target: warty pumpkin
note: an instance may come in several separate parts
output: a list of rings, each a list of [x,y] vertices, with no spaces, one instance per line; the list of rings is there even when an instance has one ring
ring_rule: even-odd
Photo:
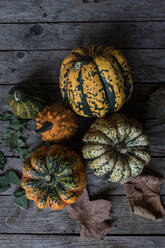
[[[44,92],[41,89],[39,85],[35,83],[36,84],[20,83],[10,89],[8,96],[9,100],[9,104],[16,115],[23,119],[32,119],[36,117],[41,110],[45,107],[46,103]]]
[[[75,134],[78,128],[78,124],[76,116],[69,108],[62,104],[58,104],[54,106],[47,106],[41,111],[36,119],[37,124],[37,128],[39,128],[35,131],[42,134],[42,140],[45,141],[52,142],[56,142],[69,139],[71,137]]]
[[[83,190],[86,185],[87,179],[86,173],[80,156],[70,149],[62,145],[56,145],[38,147],[27,160],[23,164],[22,171],[23,175],[22,179],[21,184],[25,191],[27,198],[34,201],[39,209],[50,208],[54,210],[58,210],[64,208],[66,205],[74,203],[79,197],[82,193]]]
[[[121,52],[117,49],[111,47],[95,46],[91,46],[87,48],[79,48],[73,49],[69,55],[64,59],[61,66],[60,75],[60,87],[63,98],[65,102],[69,103],[75,112],[79,115],[87,117],[101,117],[105,116],[107,112],[116,112],[121,109],[124,103],[128,101],[131,95],[133,88],[133,82],[129,66],[126,59]]]
[[[116,182],[125,180],[140,175],[145,165],[149,164],[150,158],[148,147],[149,143],[148,138],[144,133],[142,126],[139,121],[129,118],[122,114],[116,113],[105,119],[102,118],[98,119],[92,124],[90,128],[86,133],[83,138],[84,145],[82,149],[82,153],[85,160],[86,158],[89,168],[94,169],[94,174],[98,176],[108,180],[112,182]]]

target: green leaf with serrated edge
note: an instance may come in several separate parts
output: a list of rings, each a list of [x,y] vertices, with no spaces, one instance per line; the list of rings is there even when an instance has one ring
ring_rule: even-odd
[[[9,189],[8,188],[11,186],[9,185],[1,185],[0,183],[0,193],[5,191]]]
[[[12,194],[16,197],[23,196],[21,195],[25,194],[25,190],[22,188],[20,188]]]
[[[14,156],[18,153],[19,153],[21,158],[25,159],[25,158],[29,157],[30,153],[29,149],[26,144],[25,142],[26,140],[23,136],[22,138],[21,132],[23,128],[28,128],[28,121],[26,120],[22,120],[17,118],[13,118],[12,120],[11,118],[9,125],[4,132],[2,139],[6,141],[8,146],[9,146]]]
[[[0,115],[0,120],[5,121],[11,120],[13,116],[13,114],[9,112],[5,112]]]
[[[22,127],[23,126],[20,120],[18,119],[12,119],[10,122],[9,127],[16,130],[20,130]]]
[[[5,156],[3,152],[0,151],[0,170],[3,170],[5,165],[7,161]]]
[[[18,138],[17,141],[17,146],[19,147],[23,147],[25,144],[26,143],[22,140],[24,139]]]
[[[0,176],[0,186],[11,185],[9,184],[14,184],[18,186],[20,186],[21,182],[20,178],[19,178],[15,172],[10,170],[11,171],[7,171],[4,175]]]
[[[15,192],[13,193],[14,197],[13,202],[18,205],[26,209],[29,207],[30,201],[31,200],[28,200],[25,194],[25,192],[22,188],[20,189],[19,189]]]
[[[43,13],[42,17],[43,15],[43,18],[47,17],[47,13]]]

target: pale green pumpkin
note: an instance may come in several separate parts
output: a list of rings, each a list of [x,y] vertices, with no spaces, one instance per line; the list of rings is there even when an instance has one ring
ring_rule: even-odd
[[[83,156],[87,161],[88,167],[95,170],[94,174],[98,176],[108,180],[112,182],[116,182],[125,180],[140,175],[145,165],[149,164],[150,158],[148,147],[149,143],[148,138],[144,133],[142,126],[136,119],[129,118],[122,114],[116,113],[105,119],[97,119],[91,126],[83,138],[84,145],[82,151]]]

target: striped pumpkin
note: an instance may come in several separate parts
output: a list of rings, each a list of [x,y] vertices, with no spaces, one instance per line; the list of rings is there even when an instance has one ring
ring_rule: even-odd
[[[122,114],[118,113],[104,119],[100,118],[93,123],[88,131],[83,138],[84,145],[82,151],[83,156],[87,161],[88,166],[95,171],[95,175],[102,177],[112,182],[116,182],[126,180],[126,179],[140,175],[145,165],[149,164],[150,156],[148,150],[148,146],[149,144],[147,136],[144,134],[143,129],[140,123],[136,119],[129,118]]]
[[[67,205],[73,203],[78,199],[82,192],[86,184],[87,179],[86,174],[81,158],[73,151],[68,148],[61,145],[53,145],[49,146],[43,146],[39,147],[32,153],[31,157],[26,160],[23,164],[23,175],[21,184],[24,189],[26,193],[26,197],[31,200],[35,202],[38,208],[50,208],[54,210],[58,210],[65,207]]]
[[[40,86],[36,85],[38,84],[28,86],[30,85],[24,83],[20,83],[15,86],[11,88],[8,95],[9,99],[9,103],[14,113],[18,116],[23,119],[31,119],[35,118],[38,114],[44,107],[46,103],[45,100],[44,93],[41,91]]]
[[[91,46],[87,48],[77,48],[72,50],[70,54],[66,57],[62,63],[60,74],[60,87],[63,98],[65,102],[69,103],[75,112],[79,115],[87,117],[103,117],[108,112],[115,112],[121,109],[124,103],[126,103],[130,97],[133,89],[133,83],[129,66],[126,59],[120,51],[111,47],[95,46]]]

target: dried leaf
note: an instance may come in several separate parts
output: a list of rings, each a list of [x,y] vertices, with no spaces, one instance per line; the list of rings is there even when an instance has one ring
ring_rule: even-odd
[[[80,236],[89,241],[102,239],[112,228],[113,227],[109,225],[108,221],[112,220],[111,219],[109,215],[109,212],[112,206],[110,202],[106,200],[98,200],[90,201],[89,198],[87,190],[85,189],[82,195],[78,200],[77,202],[73,204],[66,207],[66,210],[70,213],[71,217],[80,221],[82,229],[81,228]]]
[[[147,218],[155,220],[160,221],[161,219],[165,214],[165,210],[162,205],[161,203],[159,194],[160,190],[160,186],[163,181],[161,178],[151,175],[141,174],[143,175],[141,175],[126,182],[125,181],[124,188],[125,192],[128,199],[128,202],[131,210],[133,214],[141,216]]]
[[[6,158],[3,152],[0,151],[0,170],[3,170],[6,163]]]

